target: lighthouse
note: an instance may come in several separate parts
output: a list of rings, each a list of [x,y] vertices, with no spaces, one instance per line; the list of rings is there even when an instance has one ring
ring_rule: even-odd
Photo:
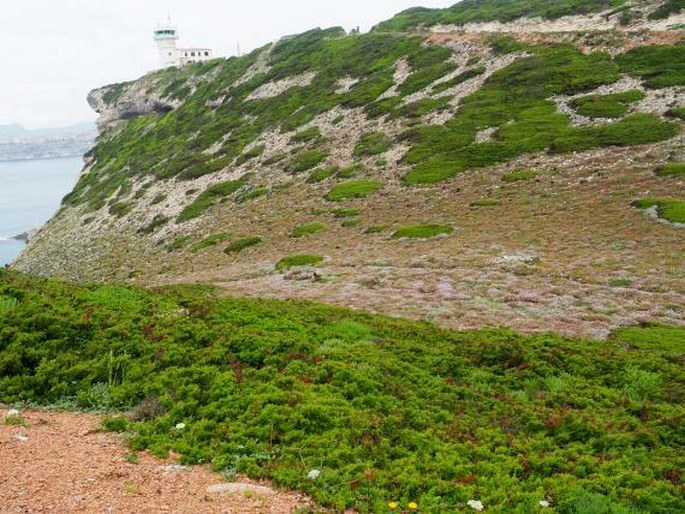
[[[154,32],[154,39],[157,44],[160,62],[160,66],[163,68],[174,66],[182,66],[197,62],[203,62],[212,59],[212,53],[211,49],[205,48],[178,48],[177,44],[179,37],[177,28],[172,24],[169,18],[167,22],[159,25]]]
[[[164,24],[160,24],[154,32],[154,38],[157,44],[161,67],[177,66],[177,42],[179,38],[177,29],[172,25],[170,19]]]

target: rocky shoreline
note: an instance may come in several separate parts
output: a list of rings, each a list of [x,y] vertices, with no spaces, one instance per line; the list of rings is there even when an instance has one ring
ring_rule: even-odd
[[[27,244],[28,244],[32,237],[34,237],[36,233],[37,233],[39,229],[31,229],[29,230],[21,233],[14,236],[10,238],[11,240],[22,241]]]

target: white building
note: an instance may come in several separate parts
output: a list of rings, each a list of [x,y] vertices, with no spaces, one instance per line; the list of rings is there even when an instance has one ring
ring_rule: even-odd
[[[177,28],[168,20],[166,24],[160,24],[154,32],[154,38],[157,43],[161,67],[165,68],[172,66],[183,66],[191,63],[208,61],[213,58],[211,49],[205,48],[178,48],[177,44],[179,37]]]

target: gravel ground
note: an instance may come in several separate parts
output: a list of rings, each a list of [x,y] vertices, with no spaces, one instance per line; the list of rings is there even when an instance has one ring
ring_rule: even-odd
[[[265,483],[260,483],[241,478],[234,484],[227,483],[207,467],[176,467],[173,460],[162,461],[144,453],[138,454],[138,464],[126,461],[128,452],[120,435],[98,432],[101,417],[87,414],[26,411],[20,415],[26,426],[10,424],[6,421],[0,422],[0,513],[105,513],[109,514],[134,513],[289,513],[312,504],[298,493],[277,491]],[[0,411],[0,420],[5,420],[8,410]]]

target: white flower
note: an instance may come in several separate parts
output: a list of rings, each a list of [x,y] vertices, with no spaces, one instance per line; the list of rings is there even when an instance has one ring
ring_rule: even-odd
[[[478,511],[482,511],[484,508],[483,504],[479,501],[475,500],[471,500],[467,502],[468,506],[469,506]]]
[[[13,418],[19,417],[21,416],[21,412],[19,410],[15,409],[11,409],[6,413],[6,417],[15,417]]]
[[[176,425],[175,425],[174,429],[178,431],[184,430],[186,428],[186,424],[181,422]]]
[[[540,506],[546,508],[546,507],[550,507],[550,502],[545,500],[541,500],[539,503]]]
[[[316,469],[312,469],[307,475],[309,479],[314,480],[318,478],[321,474],[321,471]]]

